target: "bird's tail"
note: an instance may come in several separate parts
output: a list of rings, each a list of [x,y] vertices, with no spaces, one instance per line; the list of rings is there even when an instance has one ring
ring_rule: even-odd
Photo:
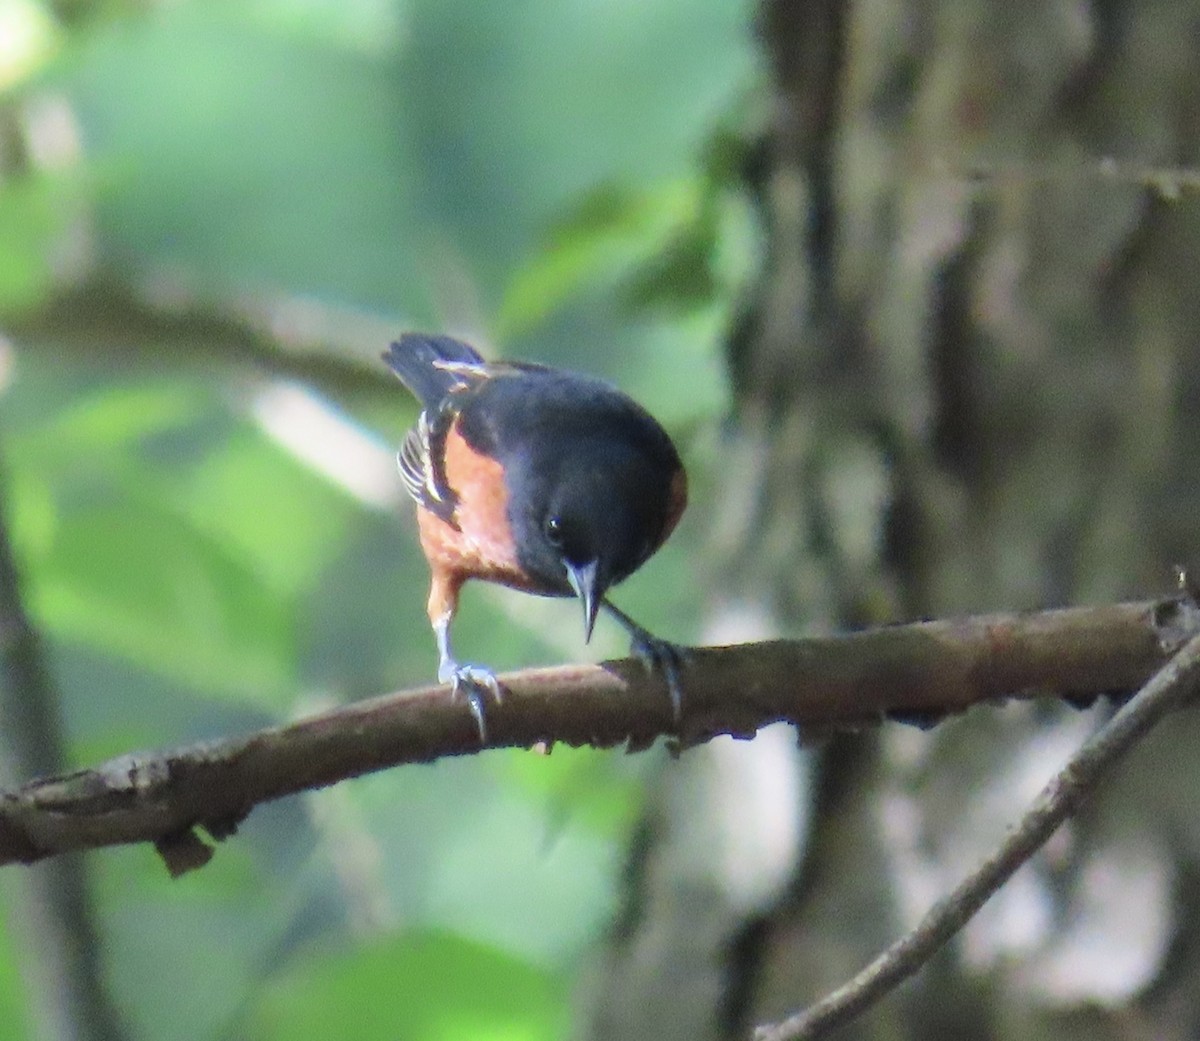
[[[435,409],[451,390],[464,382],[464,369],[484,365],[484,359],[468,344],[448,336],[437,334],[405,333],[382,354],[383,360],[426,409]]]

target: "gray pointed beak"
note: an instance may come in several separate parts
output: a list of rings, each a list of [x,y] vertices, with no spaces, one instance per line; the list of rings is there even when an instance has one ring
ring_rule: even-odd
[[[585,641],[590,640],[602,598],[602,590],[597,589],[597,580],[598,562],[594,560],[586,564],[577,566],[566,563],[568,583],[583,603],[585,631]]]

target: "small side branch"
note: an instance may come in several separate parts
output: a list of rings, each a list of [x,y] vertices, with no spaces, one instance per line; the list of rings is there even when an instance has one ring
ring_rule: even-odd
[[[1133,693],[1200,629],[1200,613],[1183,597],[1166,600],[888,627],[833,638],[774,642],[695,650],[681,678],[684,701],[683,725],[677,730],[663,681],[632,660],[526,671],[501,677],[505,698],[488,709],[489,747],[528,747],[539,743],[644,748],[664,734],[688,746],[718,734],[749,736],[765,725],[787,719],[807,735],[870,725],[890,717],[926,723],[1001,698],[1051,696],[1087,703],[1102,695]],[[133,842],[154,842],[178,871],[204,863],[196,826],[222,839],[259,803],[396,765],[479,752],[478,730],[467,706],[443,686],[380,696],[296,722],[243,736],[160,752],[126,755],[93,768],[39,780],[0,794],[0,864],[35,861],[71,850]]]
[[[869,1008],[922,968],[1050,837],[1065,820],[1070,817],[1117,763],[1162,717],[1194,697],[1200,685],[1200,636],[1193,637],[1110,721],[1085,742],[1061,771],[1044,787],[1008,838],[979,868],[946,897],[936,903],[914,929],[887,949],[852,979],[810,1007],[776,1024],[761,1026],[755,1032],[753,1041],[809,1041],[829,1034]]]

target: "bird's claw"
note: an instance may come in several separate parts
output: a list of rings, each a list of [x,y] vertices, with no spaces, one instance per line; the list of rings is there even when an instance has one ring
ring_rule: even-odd
[[[482,666],[449,662],[439,668],[439,682],[451,684],[453,696],[464,698],[477,725],[481,743],[486,744],[488,739],[486,723],[485,696],[490,695],[497,704],[502,700],[501,686],[494,673]]]
[[[631,632],[631,654],[639,659],[650,672],[660,671],[666,681],[672,709],[673,721],[677,724],[681,721],[682,709],[682,691],[680,676],[689,659],[688,650],[684,647],[656,637],[640,627]]]
[[[667,684],[672,709],[673,721],[677,726],[682,720],[682,689],[680,677],[691,656],[686,648],[656,637],[613,604],[606,597],[601,604],[608,612],[627,632],[631,641],[631,654],[641,660],[649,672],[660,671]]]

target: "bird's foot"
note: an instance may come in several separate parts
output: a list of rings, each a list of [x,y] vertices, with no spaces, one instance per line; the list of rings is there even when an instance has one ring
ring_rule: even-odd
[[[687,648],[656,637],[639,626],[630,630],[631,644],[631,653],[641,661],[649,671],[661,673],[667,684],[672,710],[673,720],[677,724],[681,721],[682,707],[682,691],[680,676],[689,659]]]
[[[640,659],[650,672],[659,671],[667,683],[674,723],[679,725],[682,713],[682,691],[680,676],[690,657],[688,649],[656,637],[613,604],[606,598],[602,603],[603,608],[627,631],[631,641],[631,654]]]
[[[502,695],[501,687],[494,673],[483,666],[457,663],[451,660],[441,662],[438,674],[439,682],[452,684],[453,696],[464,698],[477,725],[481,743],[486,744],[488,740],[486,723],[485,698],[489,694],[496,703],[500,703]]]

